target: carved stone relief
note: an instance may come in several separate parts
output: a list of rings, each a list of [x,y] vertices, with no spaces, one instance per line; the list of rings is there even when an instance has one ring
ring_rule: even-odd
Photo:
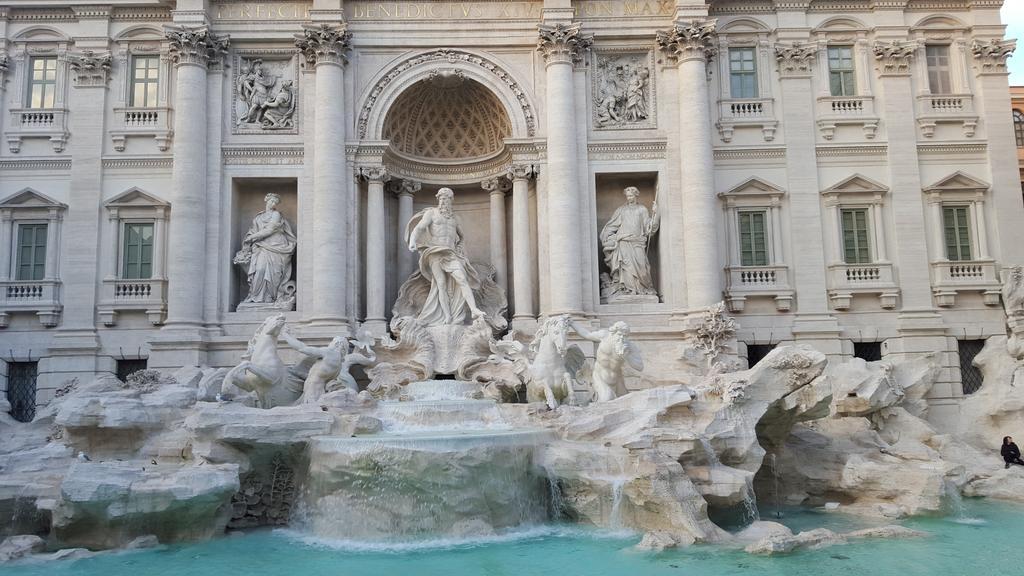
[[[239,134],[273,131],[296,132],[296,108],[298,103],[297,84],[298,63],[293,51],[283,51],[279,54],[268,52],[258,53],[238,52],[234,67],[232,121],[234,133]]]
[[[653,53],[645,52],[601,52],[596,55],[596,65],[592,74],[593,84],[593,120],[595,129],[621,129],[652,128],[656,127],[655,116],[655,93],[653,77]]]

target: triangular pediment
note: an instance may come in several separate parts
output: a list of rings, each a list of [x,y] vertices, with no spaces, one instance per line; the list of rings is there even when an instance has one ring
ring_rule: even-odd
[[[133,187],[121,193],[106,201],[103,205],[109,208],[122,207],[141,207],[170,206],[167,202],[136,187]]]
[[[960,171],[958,171],[953,174],[925,188],[925,192],[931,192],[942,191],[946,192],[953,191],[983,191],[989,189],[990,185]]]
[[[26,188],[0,201],[0,208],[13,209],[42,208],[66,208],[66,205],[42,193],[30,188]]]
[[[867,193],[877,194],[878,193],[885,193],[889,190],[885,185],[859,174],[855,174],[826,189],[821,193],[826,194],[844,194]]]
[[[731,189],[720,194],[720,196],[762,196],[766,195],[773,196],[783,195],[786,191],[771,183],[756,177],[752,177]]]

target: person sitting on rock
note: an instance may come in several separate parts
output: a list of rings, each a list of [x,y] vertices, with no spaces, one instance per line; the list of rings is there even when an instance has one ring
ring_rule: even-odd
[[[1003,438],[1001,453],[1005,463],[1005,468],[1009,468],[1011,464],[1015,464],[1024,466],[1024,460],[1021,459],[1021,452],[1017,445],[1012,441],[1012,437],[1008,436]]]

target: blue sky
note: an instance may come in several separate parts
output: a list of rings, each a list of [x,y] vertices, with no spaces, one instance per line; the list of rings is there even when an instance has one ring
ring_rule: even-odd
[[[1018,48],[1014,55],[1009,62],[1010,73],[1010,85],[1024,85],[1024,0],[1006,0],[1002,10],[1002,20],[1007,26],[1006,37],[1018,39]]]

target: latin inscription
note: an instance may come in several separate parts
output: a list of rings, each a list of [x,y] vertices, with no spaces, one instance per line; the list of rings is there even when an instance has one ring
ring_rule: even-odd
[[[470,2],[399,2],[354,1],[345,3],[346,18],[351,21],[430,20],[491,20],[540,19],[543,3],[526,1]],[[213,19],[221,21],[307,21],[312,4],[308,2],[244,2],[223,1],[213,3]],[[674,0],[581,0],[573,3],[577,18],[672,16],[674,8]]]

